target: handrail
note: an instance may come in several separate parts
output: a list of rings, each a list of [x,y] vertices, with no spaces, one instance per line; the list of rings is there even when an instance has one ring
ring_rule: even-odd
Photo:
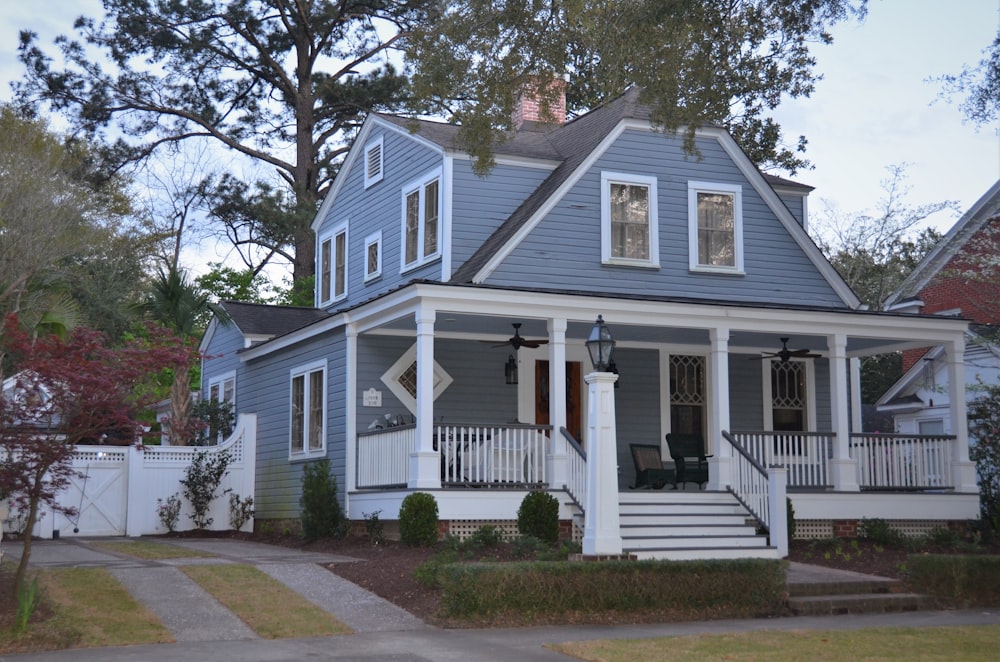
[[[731,484],[726,487],[769,534],[770,544],[777,549],[780,556],[787,556],[788,552],[789,535],[786,516],[787,486],[788,481],[787,468],[775,464],[765,469],[762,463],[751,455],[747,448],[730,433],[722,430],[722,436],[736,452],[730,477],[735,485]]]
[[[577,439],[564,427],[560,427],[560,431],[569,448],[574,452],[569,454],[568,460],[567,483],[562,486],[582,514],[585,509],[584,504],[586,500],[586,453]]]
[[[723,429],[722,436],[746,463],[737,463],[735,473],[737,487],[728,484],[727,488],[765,530],[769,530],[770,526],[767,515],[768,511],[766,500],[767,490],[759,490],[759,484],[761,479],[766,489],[767,481],[767,470],[756,460],[749,453],[735,437]],[[747,464],[754,472],[747,472],[741,469]],[[746,474],[755,472],[756,476]]]

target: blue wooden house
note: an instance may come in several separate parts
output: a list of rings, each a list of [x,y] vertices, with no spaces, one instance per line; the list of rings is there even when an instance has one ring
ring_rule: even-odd
[[[434,493],[442,520],[459,536],[487,523],[509,527],[527,490],[545,488],[561,500],[563,521],[581,521],[588,438],[584,425],[589,404],[583,376],[592,370],[584,342],[599,314],[615,337],[618,502],[624,550],[648,557],[773,556],[778,552],[746,520],[761,516],[743,485],[749,472],[764,475],[771,466],[784,466],[800,535],[827,536],[848,530],[865,517],[881,517],[910,533],[978,515],[978,497],[963,427],[933,448],[915,439],[861,433],[857,361],[868,355],[909,347],[941,345],[955,371],[962,358],[964,321],[866,311],[806,233],[809,187],[759,172],[724,129],[708,125],[696,132],[697,155],[685,152],[682,136],[657,130],[635,90],[566,124],[545,124],[527,111],[497,153],[489,175],[478,176],[452,125],[374,114],[367,119],[313,224],[317,240],[315,310],[226,303],[233,324],[211,324],[204,339],[204,391],[258,417],[256,500],[258,518],[298,518],[302,464],[318,458],[330,458],[351,520],[379,510],[381,520],[395,520],[402,498],[416,490]],[[631,444],[656,446],[666,469],[674,468],[665,436],[669,433],[698,435],[708,461],[707,483],[680,483],[661,489],[637,489]],[[964,421],[964,398],[952,398],[953,420]]]

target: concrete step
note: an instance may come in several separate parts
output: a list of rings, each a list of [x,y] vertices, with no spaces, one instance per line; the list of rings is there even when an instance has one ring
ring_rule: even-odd
[[[857,594],[818,595],[790,597],[787,602],[789,608],[794,615],[837,615],[915,611],[930,608],[931,601],[929,596],[909,593],[874,593],[868,592]]]
[[[766,547],[766,539],[762,536],[715,535],[655,537],[629,537],[622,535],[623,550],[630,552],[645,549],[675,549],[698,548],[721,548],[725,547],[742,548],[761,548]]]
[[[794,597],[804,597],[846,595],[902,593],[904,589],[903,583],[894,579],[873,576],[869,578],[861,578],[853,580],[817,582],[788,583],[789,596]]]
[[[730,503],[734,500],[732,494],[726,491],[682,491],[666,490],[662,491],[642,490],[630,491],[619,492],[619,502],[652,502],[659,503],[676,502],[680,503],[687,502],[719,502]]]
[[[751,530],[756,528],[752,525],[748,525],[746,514],[724,514],[699,512],[695,513],[673,514],[675,513],[648,514],[620,513],[620,521],[623,526],[694,527],[706,524],[714,526],[750,526]]]
[[[676,548],[627,550],[641,560],[694,560],[717,559],[736,559],[757,558],[778,559],[779,557],[776,549],[772,547],[750,548],[746,547],[692,547],[688,548]]]
[[[629,514],[690,514],[710,516],[719,515],[734,515],[741,514],[746,515],[746,510],[734,500],[729,503],[623,503],[619,504],[619,512],[624,515]]]
[[[713,521],[709,523],[702,522],[686,524],[638,524],[630,522],[621,524],[621,536],[631,538],[638,538],[655,537],[667,539],[678,537],[720,536],[719,535],[746,537],[757,537],[755,528],[741,523],[737,524],[726,524]]]

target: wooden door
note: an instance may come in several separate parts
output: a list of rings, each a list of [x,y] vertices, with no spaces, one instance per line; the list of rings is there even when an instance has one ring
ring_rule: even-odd
[[[581,439],[582,424],[581,397],[582,383],[582,366],[580,362],[566,362],[566,427],[577,440]],[[535,365],[535,422],[539,425],[550,425],[549,408],[549,360],[536,360]]]

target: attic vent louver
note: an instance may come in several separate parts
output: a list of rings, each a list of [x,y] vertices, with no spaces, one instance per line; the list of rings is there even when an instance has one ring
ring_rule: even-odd
[[[383,177],[383,145],[382,138],[380,137],[367,146],[365,152],[365,186],[366,188],[380,181]]]

